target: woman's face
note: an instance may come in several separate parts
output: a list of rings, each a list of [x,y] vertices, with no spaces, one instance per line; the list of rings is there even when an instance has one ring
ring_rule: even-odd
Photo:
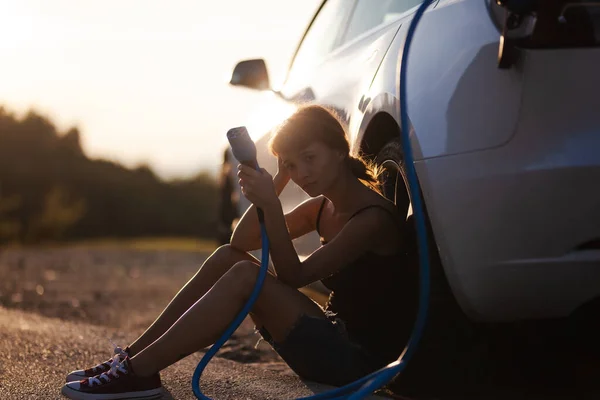
[[[300,150],[281,153],[279,155],[284,166],[290,175],[291,180],[304,190],[310,197],[315,197],[323,193],[332,185],[339,173],[341,168],[344,155],[341,151],[332,149],[321,142],[315,142]]]

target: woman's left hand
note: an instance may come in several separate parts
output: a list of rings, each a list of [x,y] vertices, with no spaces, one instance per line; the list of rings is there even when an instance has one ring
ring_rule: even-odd
[[[240,187],[242,192],[247,199],[259,208],[266,208],[274,204],[279,200],[274,187],[273,178],[266,170],[262,168],[258,170],[242,164],[238,165],[238,174]]]

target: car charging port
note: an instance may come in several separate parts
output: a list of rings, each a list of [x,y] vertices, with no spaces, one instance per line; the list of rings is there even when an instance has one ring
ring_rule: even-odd
[[[545,49],[591,47],[600,46],[600,1],[570,0],[496,0],[491,6],[491,13],[501,32],[501,37],[498,56],[498,68],[505,69],[512,67],[519,58],[519,48],[536,49]]]
[[[498,55],[498,67],[502,69],[508,69],[517,61],[519,56],[518,45],[519,39],[530,36],[532,34],[536,16],[534,12],[537,8],[537,0],[496,0],[492,14],[494,14],[495,19],[501,30],[501,34]]]

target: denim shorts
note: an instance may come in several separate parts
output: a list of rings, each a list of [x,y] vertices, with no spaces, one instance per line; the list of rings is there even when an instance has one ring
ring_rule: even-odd
[[[349,338],[342,320],[328,313],[325,318],[303,315],[299,318],[286,337],[281,343],[275,342],[267,330],[263,326],[257,330],[296,374],[304,379],[333,386],[342,386],[358,379],[372,372],[381,367],[367,351]]]

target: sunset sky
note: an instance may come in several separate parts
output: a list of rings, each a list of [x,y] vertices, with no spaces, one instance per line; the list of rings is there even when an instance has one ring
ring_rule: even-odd
[[[223,0],[219,1],[183,0],[107,0],[94,2],[77,0],[0,0],[0,105],[20,114],[31,107],[47,116],[63,130],[75,125],[82,132],[82,144],[88,155],[116,160],[128,166],[147,163],[162,177],[189,176],[203,169],[214,171],[220,162],[227,129],[248,122],[267,94],[231,87],[226,83],[237,60],[259,57],[266,58],[274,82],[281,80],[282,74],[303,31],[321,0]]]

